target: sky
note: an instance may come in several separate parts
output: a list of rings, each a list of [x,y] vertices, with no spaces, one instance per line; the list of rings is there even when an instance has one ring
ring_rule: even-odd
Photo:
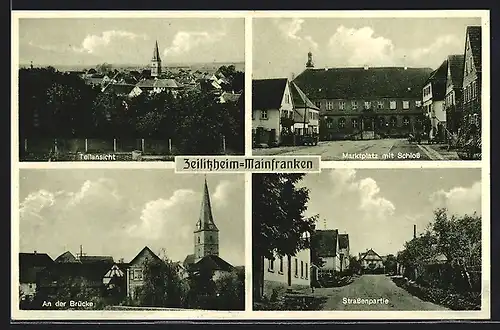
[[[465,33],[467,25],[481,25],[481,18],[303,18],[255,18],[253,22],[253,79],[285,77],[291,78],[293,74],[297,75],[305,69],[308,51],[312,52],[316,68],[335,67],[389,66],[428,67],[435,69],[451,54],[463,54],[465,46]]]
[[[19,22],[19,64],[29,64],[32,60],[34,65],[94,65],[106,62],[112,64],[150,64],[156,39],[158,42],[161,56],[164,66],[173,63],[243,62],[245,58],[244,50],[245,40],[244,18],[238,18],[134,18],[22,18]]]
[[[417,226],[417,235],[422,234],[433,219],[433,210],[442,207],[448,208],[448,213],[459,216],[476,212],[481,215],[481,169],[335,169],[329,170],[325,169],[319,174],[313,173],[307,174],[300,184],[310,189],[310,198],[306,215],[318,214],[320,218],[316,229],[338,229],[340,233],[349,233],[351,255],[356,255],[371,248],[381,255],[394,254],[403,249],[404,242],[413,238],[413,225]]]
[[[160,253],[164,248],[170,260],[183,261],[186,255],[194,253],[194,231],[200,212],[204,178],[203,174],[175,174],[173,170],[159,169],[21,169],[20,174],[19,216],[20,226],[20,252],[44,252],[55,258],[69,249],[75,255],[83,244],[83,252],[89,255],[112,255],[116,261],[122,258],[128,263],[144,246],[148,246],[156,253]],[[244,174],[217,174],[206,176],[211,199],[214,222],[219,227],[220,256],[234,266],[243,265],[245,261],[244,206]]]

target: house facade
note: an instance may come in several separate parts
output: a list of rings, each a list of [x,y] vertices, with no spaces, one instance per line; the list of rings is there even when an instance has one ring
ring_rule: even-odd
[[[466,32],[466,36],[464,56],[463,78],[462,85],[464,123],[469,130],[480,131],[481,125],[481,85],[482,77],[481,54],[481,26],[468,26]]]
[[[350,261],[350,254],[349,239],[349,235],[345,233],[343,234],[338,234],[338,244],[339,252],[340,268],[340,272],[344,272],[348,270],[350,265],[349,263]]]
[[[432,72],[422,90],[422,102],[425,115],[430,119],[430,123],[431,125],[429,134],[431,139],[436,138],[443,140],[445,139],[446,118],[445,101],[446,83],[448,68],[448,60],[444,60],[439,68]]]
[[[463,69],[464,63],[464,55],[450,55],[448,58],[448,66],[446,82],[446,88],[444,104],[446,115],[446,129],[452,134],[457,134],[462,120],[462,105],[463,101],[462,96]]]
[[[252,131],[255,144],[262,144],[275,145],[280,144],[283,131],[282,118],[294,119],[292,97],[288,81],[285,77],[278,79],[268,79],[252,80]]]
[[[144,273],[145,264],[151,260],[158,259],[156,260],[161,260],[150,248],[146,246],[128,263],[128,267],[126,273],[126,278],[127,296],[131,299],[137,299],[138,295],[138,288],[144,284]]]
[[[311,256],[310,249],[304,249],[299,251],[293,256],[288,255],[282,256],[275,255],[273,259],[264,258],[263,269],[264,274],[263,291],[263,295],[270,296],[275,288],[307,288],[311,286]]]
[[[332,230],[316,230],[312,238],[314,241],[312,245],[318,250],[314,252],[323,260],[323,265],[318,270],[318,277],[320,281],[326,281],[341,271],[342,261],[340,254],[339,241],[339,234],[337,229]]]
[[[290,82],[290,89],[292,96],[293,105],[294,113],[294,123],[293,130],[294,134],[299,135],[319,135],[319,109],[313,102],[309,100],[305,94],[294,82]]]
[[[383,258],[372,249],[369,249],[368,251],[359,254],[359,262],[363,273],[382,273],[385,271],[384,262]]]
[[[19,253],[19,292],[20,300],[33,300],[36,294],[37,290],[37,280],[38,274],[46,268],[51,266],[54,262],[46,253],[38,253],[35,251],[32,253]]]
[[[414,130],[419,129],[422,125],[421,89],[432,70],[428,68],[387,67],[339,68],[330,68],[318,69],[309,64],[304,71],[296,77],[293,81],[319,109],[320,135],[322,140],[353,139],[371,139],[383,137],[405,135]],[[308,64],[312,62],[312,55],[309,54]]]

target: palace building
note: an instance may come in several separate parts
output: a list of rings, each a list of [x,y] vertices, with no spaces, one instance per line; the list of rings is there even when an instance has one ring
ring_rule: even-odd
[[[429,68],[385,67],[331,68],[314,68],[312,53],[309,52],[305,70],[296,77],[293,81],[319,109],[320,123],[320,137],[324,140],[349,139],[371,139],[392,136],[403,136],[416,129],[420,129],[423,124],[423,116],[421,100],[421,92],[424,84],[433,70]]]

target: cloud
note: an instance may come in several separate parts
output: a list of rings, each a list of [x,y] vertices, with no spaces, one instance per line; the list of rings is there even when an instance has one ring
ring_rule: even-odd
[[[19,210],[20,214],[20,217],[25,217],[28,215],[32,215],[41,219],[40,212],[45,208],[53,206],[56,202],[54,194],[46,190],[39,190],[39,191],[31,193],[21,202]]]
[[[231,181],[227,180],[221,180],[215,189],[214,193],[212,194],[215,207],[223,207],[228,205],[228,201],[231,199],[231,195],[238,186],[238,185]]]
[[[73,47],[73,51],[74,50],[78,52],[83,52],[91,54],[108,45],[113,41],[119,39],[131,40],[140,39],[147,40],[149,36],[142,34],[138,34],[126,31],[116,30],[103,31],[100,35],[87,35],[82,42],[80,47]]]
[[[388,65],[394,62],[394,46],[391,40],[380,36],[375,36],[375,31],[369,27],[365,27],[358,29],[340,26],[330,38],[328,44],[330,59],[337,63],[342,63],[349,66],[368,65]]]
[[[182,206],[195,200],[196,193],[192,190],[188,189],[180,189],[175,191],[169,199],[159,199],[147,202],[141,213],[139,224],[132,224],[125,230],[130,236],[157,239],[163,236],[166,231],[166,227],[170,227],[170,233],[187,233],[184,231],[192,228],[192,223],[186,223],[184,227],[182,224]]]
[[[361,199],[360,202],[360,209],[366,212],[368,217],[378,219],[383,219],[388,216],[394,214],[395,208],[394,204],[390,201],[380,196],[379,197],[380,189],[377,183],[374,179],[370,178],[366,178],[361,180],[355,184],[360,194]]]
[[[84,182],[79,191],[75,192],[69,192],[68,195],[70,198],[68,202],[68,206],[71,207],[79,204],[84,202],[89,199],[102,200],[105,194],[115,200],[120,200],[121,198],[117,191],[116,186],[114,181],[108,179],[100,178],[99,180],[93,181],[88,180]],[[105,198],[108,203],[109,199]]]
[[[302,29],[302,25],[304,22],[304,20],[299,18],[294,18],[292,19],[280,20],[276,20],[275,23],[285,38],[295,42],[299,43],[299,45],[305,45],[313,49],[317,49],[319,45],[314,41],[312,37],[308,35],[303,37],[299,36],[298,34]]]
[[[364,212],[364,216],[366,219],[381,220],[385,219],[386,217],[394,214],[395,210],[394,204],[390,201],[380,196],[380,189],[376,181],[371,178],[365,178],[360,180],[356,180],[356,170],[352,169],[336,169],[331,172],[330,177],[334,183],[332,188],[334,196],[343,198],[348,193],[357,195],[357,205],[358,209]]]
[[[443,190],[436,191],[430,195],[430,201],[435,208],[446,208],[450,213],[460,215],[476,213],[481,214],[481,182],[477,181],[470,187],[455,187],[447,191]]]
[[[163,51],[164,55],[177,55],[181,54],[186,53],[197,47],[201,45],[214,43],[222,39],[227,33],[221,31],[217,32],[211,33],[204,31],[200,32],[190,31],[178,31],[172,40],[172,44]]]
[[[439,35],[427,45],[422,47],[409,49],[399,48],[394,44],[392,40],[383,36],[377,35],[375,30],[370,27],[363,27],[358,29],[340,26],[329,39],[328,46],[328,63],[340,66],[426,66],[435,67],[441,63],[444,58],[454,49],[460,49],[462,42],[459,38],[453,35]]]
[[[433,58],[438,54],[444,54],[446,55],[450,48],[462,47],[462,41],[457,37],[453,35],[443,35],[445,36],[440,36],[431,44],[425,47],[418,48],[407,52],[408,54],[409,60],[416,63],[424,60],[429,57]]]

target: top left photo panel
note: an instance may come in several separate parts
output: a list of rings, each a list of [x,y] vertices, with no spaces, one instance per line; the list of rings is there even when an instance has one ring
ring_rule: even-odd
[[[114,16],[103,13],[79,17],[74,12],[53,14],[13,13],[13,76],[18,86],[13,95],[13,143],[18,142],[19,162],[70,161],[173,161],[176,155],[245,155],[245,109],[244,105],[245,65],[245,18],[219,15],[215,18],[191,13],[187,16],[161,17],[150,16],[142,17],[130,13]]]

